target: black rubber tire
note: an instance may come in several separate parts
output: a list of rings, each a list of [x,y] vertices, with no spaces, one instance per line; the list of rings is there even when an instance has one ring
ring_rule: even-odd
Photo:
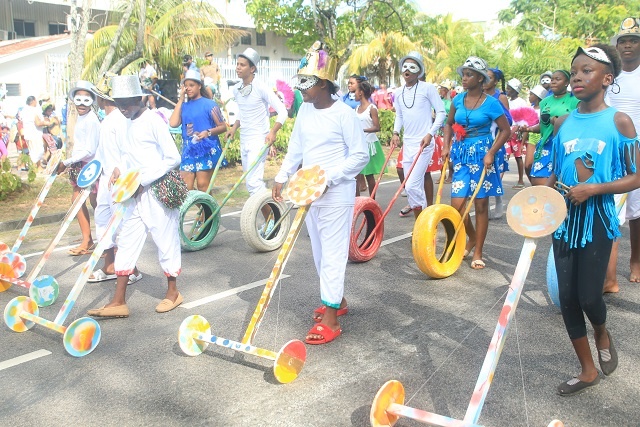
[[[190,190],[185,201],[180,208],[179,231],[181,246],[184,251],[198,251],[207,247],[213,240],[218,232],[220,219],[220,213],[208,224],[198,237],[191,239],[185,234],[185,228],[190,231],[191,227],[190,223],[185,226],[185,217],[188,211],[194,206],[199,205],[203,210],[205,222],[219,206],[213,197],[203,192],[195,190]]]
[[[369,197],[356,197],[354,208],[354,215],[352,223],[350,238],[349,253],[348,259],[353,262],[366,262],[373,258],[377,253],[381,245],[384,234],[384,225],[383,222],[376,231],[374,236],[370,242],[366,247],[362,246],[373,230],[378,223],[382,222],[382,211],[379,204],[374,200]],[[361,219],[367,223],[363,229],[364,235],[361,239],[357,234],[360,227],[359,217],[364,217]]]
[[[263,206],[269,206],[273,213],[273,219],[275,224],[282,216],[287,208],[285,202],[278,202],[273,199],[271,190],[266,189],[251,196],[246,202],[242,209],[240,221],[240,225],[243,238],[248,245],[259,252],[266,252],[273,251],[281,247],[287,237],[291,224],[289,213],[281,222],[268,240],[261,236],[256,226],[256,221],[258,217],[262,218],[262,214],[261,210]]]
[[[464,229],[459,232],[452,252],[448,260],[443,260],[444,252],[455,234],[455,229],[462,219],[457,210],[449,205],[438,204],[430,206],[423,210],[416,220],[413,231],[412,242],[412,251],[414,259],[421,271],[433,278],[445,278],[451,276],[459,267],[462,261],[466,244],[466,234]],[[442,249],[442,253],[438,254],[436,245],[437,231],[440,222],[444,226],[446,237],[446,243]]]

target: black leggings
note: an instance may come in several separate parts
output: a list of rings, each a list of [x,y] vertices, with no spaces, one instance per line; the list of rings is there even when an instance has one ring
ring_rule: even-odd
[[[593,220],[592,241],[587,243],[584,247],[569,249],[569,243],[553,238],[553,245],[558,281],[559,297],[562,315],[570,340],[586,337],[586,327],[583,312],[592,324],[597,326],[604,325],[606,321],[606,307],[603,297],[603,286],[613,241],[608,238],[606,229],[596,210]]]

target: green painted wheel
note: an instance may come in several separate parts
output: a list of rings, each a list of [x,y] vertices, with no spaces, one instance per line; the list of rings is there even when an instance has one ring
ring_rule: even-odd
[[[213,240],[218,232],[220,219],[220,214],[217,203],[213,197],[203,192],[191,189],[185,201],[180,208],[180,223],[179,232],[182,249],[186,251],[197,251],[206,248]],[[207,225],[196,231],[198,224],[202,224],[208,220],[212,216],[214,212],[217,212],[215,216]]]

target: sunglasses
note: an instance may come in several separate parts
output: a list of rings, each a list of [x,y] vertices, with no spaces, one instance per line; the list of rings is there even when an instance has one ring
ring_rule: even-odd
[[[583,48],[579,48],[579,52],[583,53],[590,58],[602,63],[611,64],[611,61],[605,52],[601,49],[597,47],[590,47],[585,49]]]
[[[640,28],[640,18],[629,17],[625,19],[624,19],[620,27],[621,30],[628,30],[636,28]]]
[[[420,72],[420,66],[414,63],[403,63],[402,68],[402,73],[406,72],[404,71],[409,71],[410,73],[415,74]]]
[[[320,79],[316,76],[312,76],[300,75],[302,76],[298,76],[298,79],[296,84],[295,85],[295,89],[297,89],[301,91],[305,91],[317,85]]]
[[[92,100],[94,99],[88,96],[75,96],[73,100],[74,104],[77,106],[86,106],[88,107],[92,105],[94,101]]]
[[[241,95],[246,97],[247,96],[252,92],[252,84],[248,84],[250,85],[240,87],[238,90]]]

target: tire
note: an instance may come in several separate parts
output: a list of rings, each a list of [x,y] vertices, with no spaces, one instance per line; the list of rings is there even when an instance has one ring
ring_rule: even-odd
[[[560,307],[559,294],[557,275],[557,270],[556,270],[553,246],[550,249],[547,261],[546,275],[548,291],[550,298],[555,306]]]
[[[273,214],[273,220],[274,224],[278,222],[287,209],[285,202],[277,202],[273,199],[271,190],[265,189],[262,191],[254,194],[248,199],[242,209],[240,221],[240,225],[243,238],[248,245],[259,252],[266,252],[273,251],[281,247],[285,241],[289,232],[291,224],[291,220],[288,213],[278,226],[272,233],[269,239],[264,238],[260,233],[258,224],[263,225],[264,220],[261,209],[266,206],[270,208]]]
[[[369,197],[356,197],[355,201],[354,212],[350,236],[349,254],[348,259],[353,262],[366,262],[373,258],[377,253],[381,245],[384,234],[384,224],[382,218],[382,211],[379,204],[374,200]],[[374,235],[368,245],[364,248],[363,244],[370,236],[377,223],[381,223],[380,227],[376,230]],[[364,220],[365,226],[359,234],[358,232]]]
[[[184,224],[190,220],[186,218],[188,211],[192,210],[191,215],[194,215],[193,208],[198,209],[202,207],[205,221],[211,217],[212,213],[218,209],[218,205],[213,197],[203,192],[195,190],[190,190],[186,199],[180,208],[180,219],[179,234],[182,249],[186,251],[198,251],[207,247],[214,239],[219,229],[220,213],[203,229],[199,236],[191,239],[188,236],[192,227],[192,223]]]
[[[458,233],[452,253],[448,260],[443,259],[446,249],[452,240],[455,233],[455,229],[462,219],[457,210],[449,205],[438,204],[427,207],[418,217],[414,226],[412,240],[412,248],[413,256],[420,270],[432,278],[445,278],[451,276],[459,267],[462,261],[466,244],[466,234],[463,229]],[[446,236],[446,244],[439,248],[436,243],[439,223],[443,225]]]

